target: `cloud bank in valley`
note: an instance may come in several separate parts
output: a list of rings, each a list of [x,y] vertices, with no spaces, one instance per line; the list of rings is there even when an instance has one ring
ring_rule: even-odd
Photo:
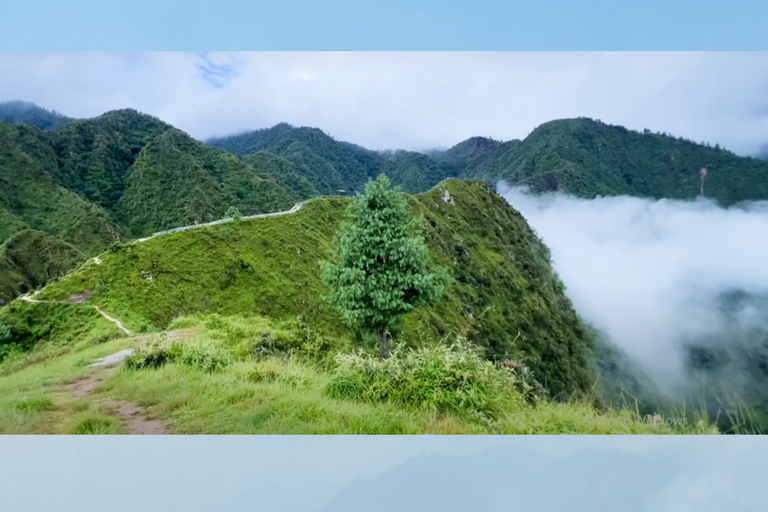
[[[737,322],[741,328],[757,327],[767,329],[765,311],[759,303],[750,300],[741,305],[733,318],[727,319],[721,311],[718,300],[724,294],[736,289],[758,296],[768,294],[768,201],[724,209],[704,198],[693,201],[656,200],[628,197],[581,199],[559,194],[538,197],[500,182],[498,189],[511,205],[521,212],[550,248],[555,269],[565,284],[567,292],[579,314],[589,323],[606,334],[640,363],[662,384],[680,384],[669,377],[681,376],[684,344],[722,334],[733,328],[727,322]]]

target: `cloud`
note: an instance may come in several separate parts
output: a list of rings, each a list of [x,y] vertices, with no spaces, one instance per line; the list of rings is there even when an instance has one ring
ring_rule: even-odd
[[[699,141],[715,142],[741,153],[754,153],[768,142],[768,104],[764,92],[768,87],[768,60],[765,53],[701,53],[393,52],[301,52],[7,53],[0,55],[0,99],[24,99],[72,116],[97,116],[107,109],[131,107],[160,117],[200,139],[283,123],[321,127],[336,137],[376,149],[392,148],[421,149],[452,145],[471,136],[483,135],[505,140],[523,137],[541,123],[558,118],[586,116],[640,130],[665,131]]]
[[[683,344],[722,334],[730,328],[721,312],[718,300],[726,292],[737,288],[756,295],[768,295],[768,238],[758,234],[768,232],[768,202],[724,209],[706,200],[686,201],[654,200],[630,197],[615,197],[586,200],[563,195],[535,196],[500,183],[498,189],[511,205],[520,211],[551,249],[554,267],[563,281],[576,309],[585,320],[604,332],[669,388],[680,383]],[[734,320],[745,328],[766,320],[753,310],[755,304],[747,303]]]

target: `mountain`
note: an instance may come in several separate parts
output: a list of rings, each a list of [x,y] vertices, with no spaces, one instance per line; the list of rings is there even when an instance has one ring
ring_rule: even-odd
[[[156,118],[143,114],[131,109],[109,111],[95,118],[79,120],[56,129],[47,134],[47,139],[58,159],[58,166],[52,174],[60,185],[80,195],[85,199],[114,213],[116,205],[124,191],[126,176],[144,146],[172,127]]]
[[[340,189],[350,193],[362,191],[366,182],[383,172],[389,176],[393,184],[401,186],[404,191],[415,193],[426,191],[444,179],[458,176],[454,169],[421,153],[401,151],[393,152],[375,152],[350,143],[336,140],[317,128],[301,127],[297,128],[283,123],[268,129],[250,132],[230,137],[208,140],[209,144],[238,155],[248,162],[253,154],[267,152],[281,157],[293,174],[304,177],[318,193],[325,195],[337,194]]]
[[[259,315],[279,320],[301,319],[314,329],[334,338],[355,339],[355,334],[343,324],[337,312],[324,303],[325,289],[320,279],[319,261],[325,259],[349,198],[320,198],[309,200],[296,214],[225,224],[158,237],[141,243],[124,245],[101,256],[101,265],[88,264],[45,288],[39,297],[60,300],[90,290],[93,301],[123,320],[130,330],[163,330],[178,315],[198,312],[231,315]],[[413,213],[425,216],[425,238],[435,261],[448,269],[453,279],[442,299],[433,306],[410,313],[393,332],[396,338],[417,346],[430,339],[441,339],[453,332],[463,333],[492,359],[518,358],[529,364],[535,376],[555,397],[586,393],[593,381],[589,361],[593,345],[592,333],[582,325],[551,266],[548,250],[517,211],[483,182],[449,180],[427,193],[408,199]],[[2,311],[3,321],[9,325],[21,325],[29,310],[41,305],[15,302]],[[46,340],[23,338],[25,347]],[[58,317],[39,319],[55,326]]]
[[[243,215],[248,215],[289,209],[296,201],[294,195],[273,180],[261,178],[252,167],[232,155],[204,144],[175,129],[171,129],[160,135],[142,149],[125,180],[125,190],[117,205],[119,216],[135,236],[148,235],[154,232],[179,226],[208,222],[222,218],[229,207],[237,207]]]
[[[107,211],[87,201],[75,193],[56,183],[53,176],[58,171],[58,161],[55,153],[48,143],[44,132],[30,126],[0,122],[0,216],[4,221],[0,230],[0,243],[14,233],[29,228],[45,232],[73,245],[86,254],[94,254],[102,251],[111,244],[122,239],[122,233]]]
[[[165,229],[222,218],[229,207],[237,207],[244,215],[289,209],[298,199],[317,193],[298,176],[294,182],[276,170],[272,173],[297,190],[286,189],[269,176],[264,176],[236,157],[198,141],[158,119],[130,109],[109,112],[97,118],[74,120],[44,131],[24,123],[0,123],[0,243],[18,232],[30,229],[40,231],[58,239],[58,246],[74,246],[85,257],[100,253],[113,244],[131,236],[140,237]],[[4,290],[14,289],[19,293],[44,282],[17,277],[6,282]],[[68,257],[57,269],[71,268],[72,262]],[[58,271],[37,276],[54,276]]]
[[[726,206],[744,201],[768,199],[768,162],[748,157],[740,157],[718,146],[712,147],[661,134],[632,131],[620,126],[612,126],[587,118],[552,121],[541,125],[520,143],[508,150],[482,163],[472,171],[473,175],[494,180],[504,180],[513,185],[527,186],[536,192],[558,191],[582,197],[621,195],[656,198],[683,199],[695,198],[701,192],[701,168],[708,170],[704,182],[704,195]]]
[[[473,137],[459,143],[443,152],[434,156],[437,161],[454,168],[462,175],[473,175],[474,169],[506,152],[511,150],[521,142],[515,139],[505,142],[496,141],[496,140],[484,137]]]
[[[5,121],[22,124],[27,124],[38,128],[42,130],[49,130],[73,121],[74,120],[55,111],[42,108],[32,102],[15,101],[9,101],[0,103],[0,121]]]
[[[673,480],[695,472],[695,464],[679,454],[664,453],[638,454],[596,450],[581,450],[562,456],[543,455],[523,448],[498,448],[492,451],[462,457],[439,455],[429,455],[418,457],[372,480],[358,480],[350,484],[324,508],[321,512],[350,512],[365,510],[372,512],[440,510],[446,512],[474,510],[482,512],[499,512],[513,510],[533,510],[543,512],[559,512],[565,510],[619,510],[629,512],[648,511],[649,498],[662,492]]]

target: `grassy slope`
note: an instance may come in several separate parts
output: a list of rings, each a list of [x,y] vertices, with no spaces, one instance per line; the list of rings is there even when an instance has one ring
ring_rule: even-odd
[[[205,371],[193,364],[169,363],[158,369],[134,370],[123,367],[87,396],[76,396],[66,387],[77,379],[98,374],[101,370],[88,367],[95,359],[138,344],[132,337],[103,342],[86,342],[65,353],[0,376],[0,434],[39,433],[125,433],[123,425],[106,404],[105,399],[125,400],[141,406],[143,415],[164,420],[170,432],[180,434],[555,434],[570,433],[593,434],[657,434],[710,432],[702,425],[679,428],[636,423],[628,411],[599,411],[584,402],[561,403],[542,401],[535,407],[519,402],[511,403],[495,417],[482,420],[453,412],[441,412],[393,404],[333,399],[323,391],[333,374],[322,366],[300,357],[287,360],[271,357],[259,360],[247,356],[239,358],[221,371]],[[242,352],[267,335],[286,344],[301,343],[302,334],[293,327],[258,317],[207,318],[182,318],[176,324],[187,326],[204,322],[203,331],[183,341],[186,346],[198,346]],[[603,421],[586,422],[585,418],[599,418]]]
[[[93,291],[93,301],[120,318],[132,330],[164,329],[175,316],[197,312],[248,313],[278,319],[299,318],[325,333],[350,340],[354,335],[323,302],[318,261],[325,258],[348,198],[310,200],[301,211],[294,215],[235,223],[171,235],[124,247],[104,255],[100,267],[91,263],[46,288],[41,297],[60,299],[85,290]],[[454,279],[442,300],[431,308],[424,308],[406,317],[394,332],[398,338],[414,345],[460,332],[485,349],[491,358],[522,357],[532,368],[539,379],[552,393],[568,395],[586,391],[591,381],[587,361],[592,343],[591,334],[582,326],[550,266],[547,251],[522,218],[497,195],[479,182],[450,181],[410,202],[414,211],[425,216],[425,235],[436,262],[449,268]],[[14,303],[1,312],[10,325],[15,320]],[[441,198],[444,189],[454,196],[454,204],[445,203]]]

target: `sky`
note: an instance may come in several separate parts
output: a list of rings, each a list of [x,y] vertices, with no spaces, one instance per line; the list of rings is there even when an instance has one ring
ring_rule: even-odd
[[[542,456],[557,457],[592,448],[627,454],[668,453],[670,458],[679,458],[691,453],[701,454],[703,473],[682,476],[668,491],[681,504],[681,494],[701,494],[716,476],[722,487],[724,469],[739,460],[741,474],[763,474],[758,462],[767,460],[766,445],[757,437],[695,437],[607,436],[264,436],[79,437],[2,436],[0,440],[2,459],[0,466],[0,509],[4,512],[95,512],[107,509],[116,512],[184,510],[188,512],[221,511],[318,512],[356,478],[374,479],[419,456],[434,454],[464,457],[504,448],[533,450]],[[663,512],[706,511],[710,508],[657,508]],[[755,495],[757,490],[742,487],[738,492]]]
[[[736,346],[733,321],[746,331],[753,328],[768,332],[764,298],[768,296],[768,238],[756,234],[768,232],[768,200],[725,209],[706,199],[691,201],[659,200],[621,196],[586,200],[562,194],[535,196],[500,182],[498,189],[511,205],[519,210],[551,250],[554,268],[566,286],[566,292],[580,315],[593,326],[605,333],[655,376],[666,392],[682,387],[683,346],[692,341],[700,341],[710,336],[720,336]],[[718,297],[731,289],[741,289],[763,300],[749,300],[733,319],[719,313]]]
[[[725,50],[767,49],[762,29],[768,6],[763,0],[646,0],[642,2],[617,2],[613,0],[549,0],[538,2],[522,0],[370,0],[363,2],[356,0],[283,0],[279,2],[247,2],[243,0],[134,0],[130,5],[118,0],[69,0],[65,5],[57,0],[40,0],[34,3],[6,2],[0,22],[0,49],[5,50],[104,50],[213,49],[308,50]]]
[[[487,136],[501,140],[526,137],[536,126],[554,119],[585,116],[637,130],[649,129],[723,146],[740,154],[753,154],[768,145],[768,53],[754,52],[231,52],[8,52],[0,53],[0,100],[26,100],[74,117],[93,117],[112,109],[131,108],[156,116],[200,139],[273,126],[280,122],[321,128],[332,136],[373,149],[423,150],[453,145],[472,136]]]

